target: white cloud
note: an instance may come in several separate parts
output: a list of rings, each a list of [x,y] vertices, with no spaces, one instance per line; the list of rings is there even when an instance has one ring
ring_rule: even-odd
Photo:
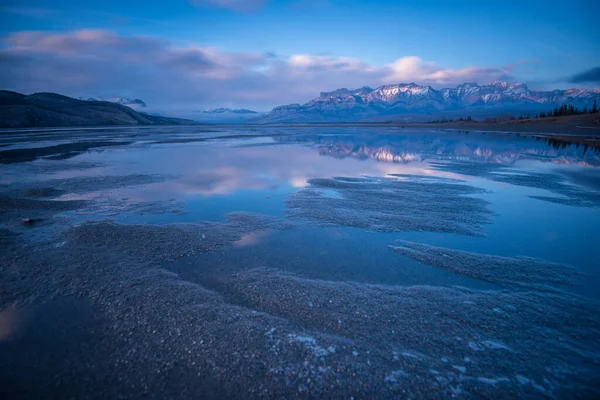
[[[335,58],[328,56],[318,56],[302,54],[291,56],[287,61],[290,67],[300,69],[315,70],[332,69],[342,71],[367,71],[370,69],[365,63],[358,59],[346,57],[339,57]]]
[[[233,106],[267,109],[277,105],[295,102],[303,103],[317,96],[319,92],[333,90],[344,87],[351,88],[401,82],[413,82],[438,86],[452,86],[467,81],[485,83],[500,79],[510,79],[511,66],[501,67],[472,67],[457,69],[446,68],[414,56],[401,57],[392,63],[380,66],[370,65],[358,58],[321,55],[299,54],[282,59],[271,53],[238,53],[210,47],[196,46],[181,47],[160,38],[148,36],[125,36],[104,30],[79,30],[74,32],[56,33],[24,31],[11,34],[3,39],[5,45],[0,52],[0,87],[21,92],[51,91],[73,96],[128,96],[140,98],[153,107],[189,110],[226,104]]]
[[[514,66],[494,67],[470,67],[459,69],[450,69],[439,66],[432,62],[426,62],[420,58],[415,56],[407,56],[398,59],[394,62],[386,66],[387,72],[382,78],[381,82],[385,83],[394,82],[414,82],[438,86],[443,85],[456,85],[468,81],[476,81],[480,83],[487,83],[492,81],[510,79],[510,71]]]

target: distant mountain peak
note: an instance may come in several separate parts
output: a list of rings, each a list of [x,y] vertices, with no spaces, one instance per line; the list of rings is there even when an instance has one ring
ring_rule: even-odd
[[[494,81],[490,83],[489,86],[493,86],[506,88],[510,85],[508,82],[504,81]]]
[[[502,89],[519,88],[527,88],[526,84],[522,82],[511,83],[504,81],[495,81],[491,83],[487,86],[490,86]]]

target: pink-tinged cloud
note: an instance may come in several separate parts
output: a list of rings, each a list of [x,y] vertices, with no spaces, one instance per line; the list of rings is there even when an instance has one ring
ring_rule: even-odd
[[[447,68],[414,56],[401,57],[392,63],[380,66],[370,65],[358,58],[300,54],[282,58],[272,53],[237,53],[197,45],[182,47],[160,38],[136,35],[126,36],[103,30],[79,30],[74,32],[56,33],[27,31],[10,34],[2,39],[4,45],[0,52],[0,88],[27,93],[42,91],[56,92],[72,96],[124,96],[142,98],[151,108],[189,110],[223,105],[245,107],[265,110],[281,104],[305,102],[315,97],[321,92],[346,87],[351,88],[403,82],[414,82],[439,87],[456,85],[466,81],[484,83],[499,80],[512,80],[511,73],[519,63],[511,66]]]
[[[432,62],[427,62],[416,56],[407,56],[399,59],[387,66],[389,74],[384,77],[383,81],[414,82],[436,86],[450,86],[466,82],[477,82],[486,83],[499,80],[508,80],[512,79],[511,74],[512,66],[496,67],[469,67],[458,69],[451,69],[440,66]]]
[[[244,12],[244,13],[257,11],[259,9],[268,1],[266,0],[191,0],[189,1],[193,6],[202,7],[209,6],[211,5],[227,9],[238,12]]]

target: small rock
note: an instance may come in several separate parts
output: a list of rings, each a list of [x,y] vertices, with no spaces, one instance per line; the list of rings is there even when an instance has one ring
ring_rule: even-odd
[[[23,218],[22,221],[24,224],[32,224],[34,222],[33,219],[29,218]]]

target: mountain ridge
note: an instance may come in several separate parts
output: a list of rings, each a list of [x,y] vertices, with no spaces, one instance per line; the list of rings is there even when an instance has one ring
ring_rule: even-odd
[[[27,95],[15,92],[0,90],[0,128],[58,127],[69,126],[135,125],[179,125],[196,124],[197,122],[190,120],[150,115],[136,111],[129,107],[112,102],[102,101],[85,101],[54,93],[44,92]]]
[[[600,89],[573,89],[545,91],[530,90],[525,83],[512,83],[497,81],[486,85],[479,85],[474,82],[466,82],[453,88],[435,89],[428,85],[419,85],[414,82],[382,85],[376,88],[366,86],[356,89],[341,88],[328,92],[321,92],[319,96],[303,104],[296,103],[275,107],[268,113],[253,120],[256,123],[304,122],[356,122],[370,120],[388,116],[418,114],[422,116],[451,112],[476,110],[481,111],[489,110],[491,114],[506,110],[523,111],[548,110],[549,107],[569,103],[579,107],[590,106],[594,100],[600,101]]]

